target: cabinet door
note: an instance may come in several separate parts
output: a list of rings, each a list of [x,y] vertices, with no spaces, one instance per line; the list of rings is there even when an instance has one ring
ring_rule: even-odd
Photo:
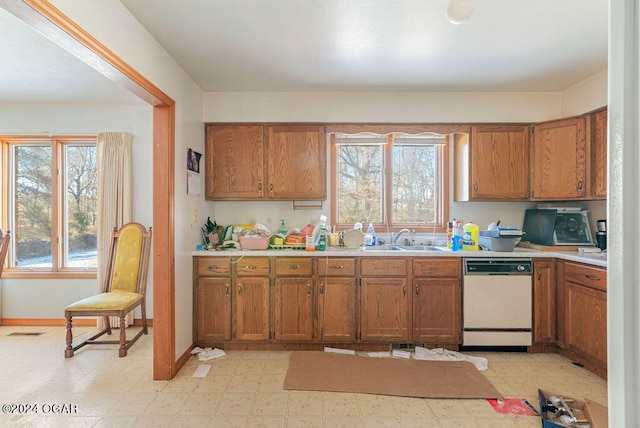
[[[205,187],[206,199],[211,200],[224,199],[228,200],[259,199],[264,197],[264,187],[263,126],[235,126],[207,125],[206,130],[205,165]]]
[[[482,127],[472,127],[470,149],[470,188],[471,199],[490,199],[494,200],[507,199],[529,199],[529,150],[528,127],[522,126],[484,126]]]
[[[555,262],[552,260],[541,260],[535,259],[534,264],[533,291],[533,340],[534,344],[552,344],[556,343],[556,313]]]
[[[312,278],[278,278],[275,283],[274,298],[274,326],[275,340],[284,341],[309,341],[314,338],[313,311],[314,306],[313,301],[313,282]]]
[[[235,287],[235,300],[233,314],[235,322],[235,338],[239,340],[269,340],[269,278],[255,277],[237,277]]]
[[[608,139],[607,130],[607,125],[608,113],[606,109],[592,115],[591,120],[592,146],[591,156],[592,156],[591,168],[592,184],[592,196],[596,199],[606,199],[607,193],[607,143]]]
[[[218,278],[206,277],[198,279],[196,295],[196,341],[199,343],[207,343],[228,340],[231,338],[231,301],[230,278]]]
[[[365,341],[401,342],[410,340],[409,327],[411,323],[410,303],[406,278],[361,278],[360,303],[360,340]]]
[[[356,328],[356,283],[354,278],[325,277],[319,279],[319,289],[318,293],[319,297],[318,306],[319,332],[320,340],[327,342],[351,342],[355,341]]]
[[[326,200],[326,144],[324,132],[324,128],[320,126],[269,126],[266,131],[267,139],[267,169],[268,185],[267,194],[270,199],[289,200]]]
[[[414,282],[413,311],[413,341],[441,344],[459,344],[461,336],[461,287],[460,280],[456,278],[415,278]]]
[[[607,305],[605,292],[569,282],[566,284],[567,300],[567,335],[566,339],[567,347],[602,367],[606,367],[607,363]]]
[[[539,200],[585,199],[587,187],[586,172],[587,155],[585,133],[585,117],[580,117],[540,124],[533,127],[533,143],[531,167],[532,171],[532,199]]]

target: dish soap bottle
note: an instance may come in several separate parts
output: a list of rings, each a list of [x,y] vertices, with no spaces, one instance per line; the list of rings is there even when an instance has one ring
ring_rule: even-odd
[[[462,251],[462,245],[463,231],[460,220],[456,220],[454,223],[452,238],[451,245],[451,251]]]
[[[281,237],[286,237],[286,236],[288,233],[288,231],[285,224],[285,220],[283,219],[281,219],[281,224],[279,229],[277,232],[277,234],[283,236]]]
[[[472,222],[468,222],[470,223],[465,224],[463,228],[464,231],[463,236],[462,249],[466,251],[478,251],[479,246],[478,243],[479,227]]]
[[[374,246],[377,244],[377,240],[374,227],[373,227],[372,223],[369,223],[365,236],[365,245],[370,246]]]

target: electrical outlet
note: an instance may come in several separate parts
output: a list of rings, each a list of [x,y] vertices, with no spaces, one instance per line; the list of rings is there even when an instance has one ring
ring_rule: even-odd
[[[317,219],[315,218],[311,218],[309,222],[309,225],[314,226],[316,225],[317,221]]]
[[[193,212],[193,224],[195,224],[199,223],[198,213],[197,209],[194,209]]]

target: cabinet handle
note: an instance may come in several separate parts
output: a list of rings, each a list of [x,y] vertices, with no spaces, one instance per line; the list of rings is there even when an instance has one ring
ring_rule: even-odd
[[[582,190],[583,184],[582,180],[580,180],[577,185],[577,190]]]
[[[238,287],[238,295],[240,295],[242,291],[242,284],[239,284]]]
[[[225,285],[225,295],[229,295],[229,285],[227,282]]]
[[[585,274],[586,278],[593,280],[599,281],[600,279],[599,277],[591,275],[586,275]]]
[[[319,291],[319,292],[322,296],[324,293],[324,283],[321,283]]]
[[[311,285],[309,282],[307,285],[307,296],[311,296]]]
[[[537,271],[537,280],[540,281],[541,279],[541,271],[540,267]]]
[[[295,270],[299,268],[299,265],[288,265],[287,268],[290,269]]]
[[[475,181],[473,188],[475,193],[477,193],[478,189],[477,181],[476,183]]]
[[[254,270],[258,269],[258,267],[254,265],[246,265],[245,268],[248,269]]]
[[[341,269],[345,267],[342,265],[331,265],[330,268],[333,269]]]
[[[271,181],[269,188],[269,192],[270,190],[271,195],[273,195],[273,183]]]
[[[262,184],[260,181],[258,184],[258,190],[260,194],[261,197],[263,194]]]
[[[218,270],[216,269],[220,269],[223,267],[221,266],[208,266],[208,270],[211,271]]]
[[[404,284],[402,285],[403,291],[403,296],[406,296],[407,295],[406,284]]]
[[[419,294],[419,285],[420,284],[416,283],[415,288],[415,293],[417,297]]]

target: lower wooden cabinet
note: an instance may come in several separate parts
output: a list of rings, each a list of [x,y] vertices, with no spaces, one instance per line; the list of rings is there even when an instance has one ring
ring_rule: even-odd
[[[533,264],[533,344],[538,345],[555,344],[557,340],[556,327],[556,271],[555,267],[556,263],[553,259],[534,259]]]
[[[314,290],[312,278],[275,278],[273,312],[274,310],[274,339],[280,341],[310,341],[314,339]]]
[[[459,344],[461,340],[462,321],[461,316],[461,259],[426,258],[422,259],[415,258],[413,262],[413,341],[419,343],[442,344]]]
[[[318,306],[318,339],[324,342],[354,342],[356,338],[356,282],[355,278],[339,277],[329,277],[323,278],[319,277]]]
[[[564,262],[564,271],[565,313],[564,336],[566,349],[573,352],[581,361],[579,362],[592,364],[606,372],[607,360],[607,313],[606,274],[605,270],[570,262]]]
[[[240,277],[236,279],[233,309],[233,318],[235,327],[234,338],[237,340],[264,341],[269,340],[270,336],[269,307],[269,286],[270,282],[269,278],[255,277]]]
[[[194,335],[197,343],[202,342],[210,342],[225,341],[231,339],[231,283],[230,278],[220,278],[205,277],[198,279],[196,287],[196,299]]]
[[[407,278],[382,278],[362,278],[360,290],[360,340],[366,342],[408,342],[410,338],[410,317]]]

